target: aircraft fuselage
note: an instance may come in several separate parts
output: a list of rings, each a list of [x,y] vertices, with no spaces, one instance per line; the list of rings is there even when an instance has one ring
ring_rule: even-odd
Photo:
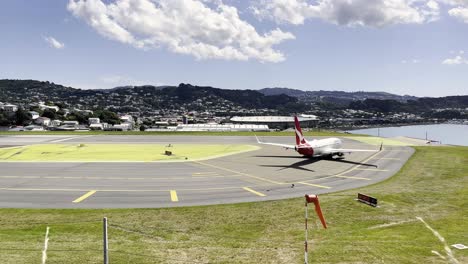
[[[307,141],[303,144],[302,144],[298,146],[300,147],[295,150],[302,155],[310,157],[318,157],[326,155],[326,156],[341,155],[343,154],[341,153],[330,153],[329,149],[337,149],[341,148],[342,142],[340,139],[336,138],[326,138],[328,139],[315,140],[311,141]]]

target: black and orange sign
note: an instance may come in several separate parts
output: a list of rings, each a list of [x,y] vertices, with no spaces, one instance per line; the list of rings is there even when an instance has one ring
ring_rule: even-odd
[[[377,207],[377,199],[375,198],[364,194],[358,193],[358,201],[359,201],[374,207]]]

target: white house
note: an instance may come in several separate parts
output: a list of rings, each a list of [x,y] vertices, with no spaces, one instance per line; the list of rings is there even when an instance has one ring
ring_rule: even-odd
[[[3,105],[3,110],[8,113],[14,113],[18,111],[18,106],[10,104],[5,104],[7,105]]]
[[[57,127],[61,125],[62,123],[62,121],[60,120],[52,120],[50,125],[53,127]]]
[[[90,130],[104,130],[104,128],[103,124],[99,123],[93,123],[95,124],[90,124],[89,127]]]
[[[34,123],[35,123],[39,125],[46,126],[50,126],[51,122],[50,118],[44,117],[40,117],[36,119],[35,118]]]
[[[79,122],[77,121],[63,121],[62,124],[68,126],[78,126],[79,124]]]
[[[130,129],[129,124],[130,123],[124,123],[122,124],[117,124],[112,127],[113,130],[126,131],[128,131]]]
[[[29,115],[30,115],[32,120],[34,120],[40,117],[39,113],[38,113],[34,111],[29,111]]]
[[[43,104],[39,104],[39,108],[42,110],[48,109],[53,110],[56,112],[57,112],[61,109],[57,106],[48,106]]]
[[[100,122],[100,118],[88,118],[88,121],[89,125],[95,124],[99,124]]]

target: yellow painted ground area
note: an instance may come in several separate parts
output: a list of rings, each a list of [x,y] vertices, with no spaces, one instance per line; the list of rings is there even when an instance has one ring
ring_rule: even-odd
[[[148,162],[155,161],[173,161],[196,160],[206,159],[259,149],[257,146],[247,145],[221,145],[189,144],[184,144],[168,146],[160,144],[59,144],[44,144],[5,149],[0,149],[0,161],[48,161],[52,162],[97,161],[144,161]],[[171,151],[173,155],[165,155],[165,151]]]
[[[379,137],[350,137],[350,139],[356,140],[367,144],[376,145],[380,145],[382,142],[384,146],[411,146],[415,145],[408,142],[404,142],[392,139],[385,138]]]

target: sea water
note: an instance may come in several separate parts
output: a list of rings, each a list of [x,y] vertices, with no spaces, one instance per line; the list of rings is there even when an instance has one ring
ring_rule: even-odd
[[[443,144],[459,145],[468,146],[468,125],[446,124],[435,124],[433,125],[419,125],[411,126],[389,127],[354,130],[350,131],[351,133],[385,137],[395,137],[402,136],[421,139],[426,139],[426,134],[428,140],[440,141]]]

